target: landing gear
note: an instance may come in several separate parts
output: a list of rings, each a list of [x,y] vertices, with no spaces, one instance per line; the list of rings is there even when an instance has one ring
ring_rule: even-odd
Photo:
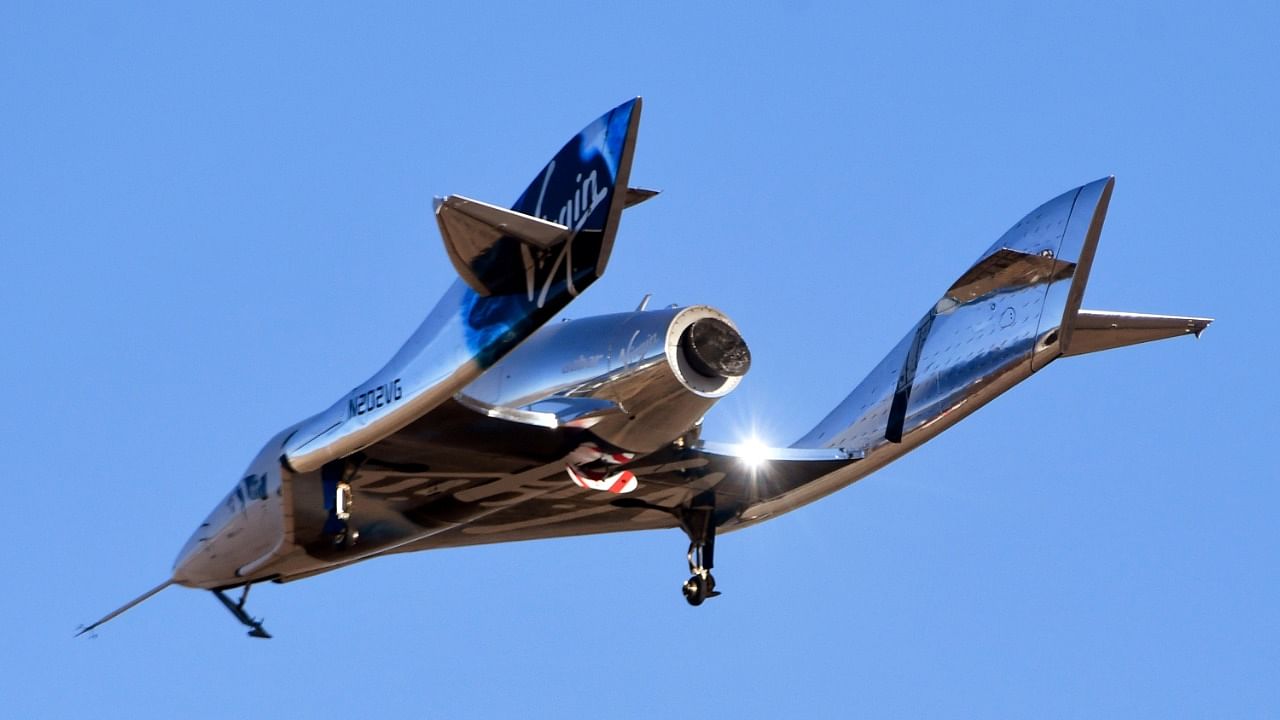
[[[721,594],[714,590],[715,584],[714,578],[709,571],[704,571],[704,574],[693,574],[682,586],[682,591],[687,602],[692,606],[699,606],[708,598]]]
[[[687,555],[691,577],[682,584],[682,592],[687,602],[692,606],[699,606],[708,598],[721,594],[715,590],[716,582],[710,571],[714,564],[715,525],[714,518],[714,493],[705,493],[694,500],[690,507],[681,509],[677,514],[681,526],[690,540],[689,550]]]
[[[238,602],[233,602],[220,590],[211,591],[233,615],[239,622],[252,629],[247,633],[250,637],[270,639],[271,635],[263,628],[261,619],[255,619],[248,615],[244,608],[248,596],[250,585],[246,584]]]
[[[323,534],[334,549],[339,550],[349,549],[354,546],[359,537],[359,531],[350,525],[350,521],[353,498],[352,488],[345,478],[347,467],[341,462],[334,462],[325,465],[322,469],[322,479],[327,515],[323,529]]]
[[[636,498],[620,498],[611,502],[615,507],[655,510],[671,514],[689,538],[688,562],[691,576],[682,586],[683,595],[690,605],[699,606],[707,599],[721,594],[715,590],[716,582],[711,572],[714,562],[714,548],[716,531],[715,502],[714,492],[706,491],[695,497],[689,505],[672,508],[658,505]]]
[[[359,537],[359,531],[351,527],[344,520],[333,532],[329,534],[330,541],[335,549],[348,549],[354,546]]]

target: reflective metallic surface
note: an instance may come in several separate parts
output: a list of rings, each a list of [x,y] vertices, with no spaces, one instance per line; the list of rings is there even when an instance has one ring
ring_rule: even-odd
[[[723,533],[786,512],[856,481],[922,444],[1062,354],[1078,324],[1082,347],[1098,344],[1096,315],[1077,310],[1113,183],[1108,177],[1052,199],[1015,224],[945,291],[924,316],[830,414],[789,449],[702,442],[700,420],[713,403],[736,386],[750,361],[749,351],[727,316],[704,306],[590,317],[545,325],[459,392],[455,400],[437,405],[377,443],[325,465],[349,482],[354,497],[350,519],[360,541],[339,547],[327,539],[320,483],[315,471],[294,476],[295,551],[245,577],[291,580],[382,554],[491,542],[677,526],[679,512],[699,498],[714,498],[716,524]],[[565,462],[581,448],[598,446],[626,454],[615,472],[630,472],[637,482],[624,498],[578,486],[565,478]],[[1161,322],[1147,321],[1142,337],[1172,334]],[[1204,329],[1181,318],[1182,328]]]
[[[1050,199],[1017,222],[940,294],[917,323],[823,420],[787,449],[703,441],[702,418],[715,402],[736,388],[751,365],[750,349],[729,317],[706,305],[637,311],[547,323],[605,270],[623,207],[654,195],[627,186],[640,108],[638,98],[610,111],[564,145],[509,210],[452,195],[436,207],[441,232],[460,278],[388,364],[326,410],[276,434],[181,550],[169,582],[218,591],[268,580],[288,582],[370,558],[396,553],[475,544],[644,529],[681,528],[691,539],[685,597],[695,606],[716,593],[711,572],[715,536],[803,506],[870,474],[927,441],[1057,358],[1204,331],[1209,319],[1079,309],[1114,184],[1106,177]],[[269,636],[242,608],[219,593],[221,602],[258,637]],[[160,587],[89,627],[89,630],[159,591]]]
[[[1129,345],[1177,337],[1189,334],[1198,337],[1213,320],[1207,318],[1082,310],[1076,316],[1069,346],[1064,349],[1064,356],[1071,356],[1112,349]]]
[[[719,398],[731,392],[739,383],[749,364],[749,351],[729,319],[711,307],[699,306],[600,316],[548,325],[459,395],[464,404],[480,403],[489,408],[509,408],[519,411],[569,412],[576,419],[585,399],[597,404],[590,423],[578,422],[579,427],[589,427],[594,436],[615,447],[632,452],[651,452],[689,431]],[[704,344],[702,364],[730,365],[739,375],[717,374],[711,367],[700,372],[691,361],[686,339],[693,328],[706,327],[713,322],[717,341]],[[511,419],[519,416],[488,410],[489,415]],[[560,410],[552,409],[554,403],[573,403]]]
[[[862,383],[823,421],[795,444],[799,446],[829,446],[868,451],[888,443],[903,443],[917,430],[925,430],[925,439],[935,434],[934,423],[955,411],[971,412],[981,391],[1003,379],[1017,382],[1058,354],[1071,286],[1082,281],[1079,261],[1085,253],[1091,259],[1113,179],[1105,178],[1052,199],[1023,218],[990,247]]]
[[[526,224],[553,228],[553,232],[530,239],[531,232],[511,236],[495,233],[460,256],[454,242],[447,242],[454,263],[469,262],[466,280],[459,280],[387,365],[325,411],[303,422],[291,439],[285,453],[289,467],[300,472],[311,471],[384,438],[452,396],[559,311],[604,272],[624,203],[641,106],[639,97],[605,114],[568,142],[530,184],[511,211],[527,217]],[[473,212],[471,218],[477,223],[494,213]],[[570,230],[565,236],[543,219]],[[484,295],[469,286],[468,282],[484,289]],[[470,201],[472,207],[494,208]]]
[[[1115,179],[1107,177],[1060,195],[1027,214],[986,250],[909,333],[834,411],[795,444],[799,447],[836,447],[862,453],[866,459],[856,466],[752,509],[748,514],[762,517],[798,507],[859,479],[917,447],[1059,356],[1074,322]]]
[[[181,585],[208,587],[224,585],[236,578],[252,575],[258,568],[282,556],[293,548],[291,483],[285,480],[293,474],[279,463],[285,440],[293,432],[291,427],[279,433],[266,444],[252,462],[242,478],[201,524],[184,545],[174,563],[172,580]]]

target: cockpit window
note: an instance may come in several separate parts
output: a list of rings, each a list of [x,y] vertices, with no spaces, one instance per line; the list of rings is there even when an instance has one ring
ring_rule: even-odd
[[[267,500],[267,479],[266,475],[252,475],[245,477],[242,483],[245,494],[249,499],[263,500]]]
[[[202,527],[206,535],[223,527],[236,515],[248,511],[248,503],[257,500],[266,500],[268,496],[267,475],[263,474],[254,474],[246,477],[240,482],[233,489],[208,517]]]

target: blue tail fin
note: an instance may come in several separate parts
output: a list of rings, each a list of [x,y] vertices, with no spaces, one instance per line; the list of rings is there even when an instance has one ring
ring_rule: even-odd
[[[626,193],[642,99],[635,98],[620,105],[598,118],[565,144],[533,180],[510,209],[565,226],[574,234],[575,271],[590,271],[597,277],[603,273],[610,254],[618,220],[626,200]]]
[[[458,195],[436,199],[436,216],[447,251],[461,278],[480,296],[506,298],[502,305],[529,304],[536,310],[565,305],[604,273],[624,206],[641,201],[628,192],[627,185],[642,101],[637,97],[609,111],[571,138],[540,171],[509,210]]]

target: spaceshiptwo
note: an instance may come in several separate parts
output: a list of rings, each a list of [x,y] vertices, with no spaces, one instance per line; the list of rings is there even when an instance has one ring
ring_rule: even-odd
[[[436,199],[434,215],[457,279],[387,365],[324,410],[280,431],[267,441],[232,489],[182,546],[167,581],[79,632],[88,632],[171,585],[210,590],[255,637],[270,636],[244,605],[252,584],[291,582],[376,557],[448,547],[632,530],[680,528],[690,540],[684,598],[695,607],[718,593],[712,572],[717,535],[775,517],[846,487],[914,449],[1057,359],[1203,331],[1211,319],[1080,309],[1113,184],[1108,176],[1053,197],[1013,225],[945,290],[874,369],[819,423],[787,448],[723,444],[703,439],[702,418],[715,403],[737,387],[752,364],[748,347],[731,318],[710,306],[664,307],[548,323],[605,272],[623,211],[657,193],[628,185],[642,103],[635,97],[597,118],[558,151],[509,209],[457,195]]]

